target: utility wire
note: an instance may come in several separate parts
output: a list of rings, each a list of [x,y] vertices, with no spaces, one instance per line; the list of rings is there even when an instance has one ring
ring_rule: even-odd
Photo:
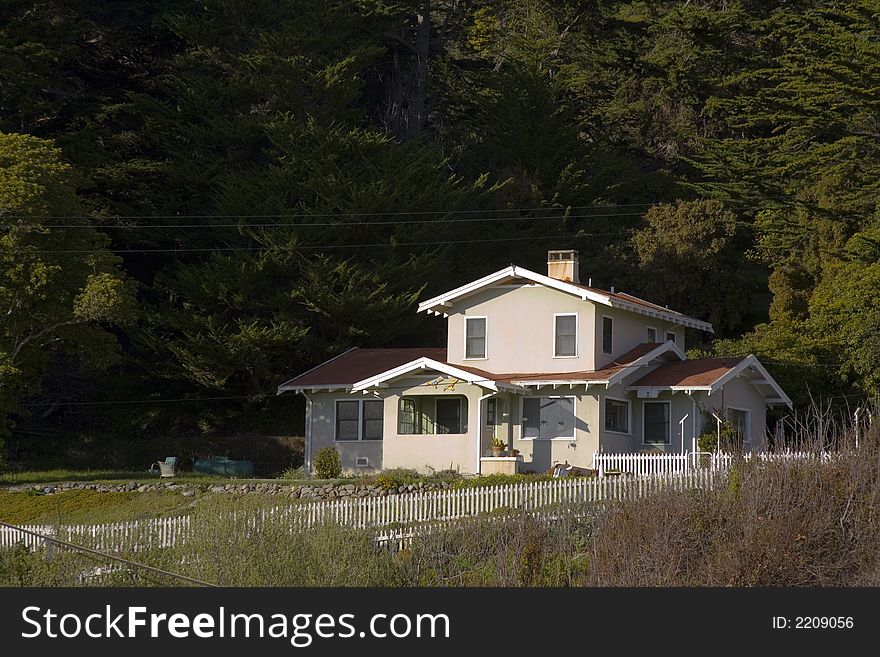
[[[210,587],[218,587],[218,585],[144,564],[132,561],[128,559],[64,541],[54,537],[4,522],[0,520],[0,525],[14,530],[40,538],[47,542],[56,544],[93,556],[114,561],[176,579],[201,586]]]

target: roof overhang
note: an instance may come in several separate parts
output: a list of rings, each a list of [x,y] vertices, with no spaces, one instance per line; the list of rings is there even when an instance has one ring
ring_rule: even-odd
[[[580,299],[656,318],[676,324],[709,332],[714,332],[712,324],[645,302],[646,305],[605,294],[544,275],[513,265],[503,269],[420,303],[417,312],[427,312],[439,316],[448,317],[449,310],[454,303],[487,288],[515,278],[525,279],[537,284],[579,297]],[[626,296],[641,301],[631,295]]]
[[[316,366],[277,386],[276,396],[288,391],[297,392],[311,392],[326,391],[331,392],[337,390],[348,390],[352,387],[350,383],[342,384],[320,384],[300,385],[295,382],[299,380],[319,368],[344,356],[357,349],[357,347],[353,347]]]
[[[351,388],[351,392],[363,392],[387,387],[388,382],[399,377],[424,371],[435,371],[463,382],[475,385],[496,392],[500,389],[515,389],[516,386],[506,383],[500,383],[484,376],[426,357],[422,357],[355,383]]]
[[[753,368],[760,377],[744,379],[750,384],[756,387],[764,398],[765,403],[769,406],[781,406],[793,407],[793,402],[760,362],[755,355],[751,354],[710,384],[706,385],[643,386],[634,385],[626,387],[628,391],[647,393],[666,391],[676,392],[681,391],[689,394],[693,392],[704,391],[710,395],[720,390],[727,383],[737,377],[744,375],[749,368]]]

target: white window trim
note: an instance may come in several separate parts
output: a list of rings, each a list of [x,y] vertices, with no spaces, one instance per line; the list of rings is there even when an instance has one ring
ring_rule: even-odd
[[[525,397],[520,397],[520,412],[519,416],[520,420],[520,440],[531,442],[538,441],[542,442],[563,441],[571,442],[577,440],[577,396],[573,395],[542,395],[529,397],[531,399],[555,399],[568,398],[572,399],[572,411],[574,419],[573,427],[572,427],[574,435],[570,437],[556,437],[552,438],[528,437],[524,437],[524,428],[522,420]]]
[[[382,443],[384,440],[385,429],[384,424],[384,400],[376,399],[354,399],[343,397],[333,398],[333,443],[344,444],[350,444],[362,442],[375,443]],[[358,402],[358,436],[357,440],[339,440],[337,437],[337,414],[338,402]],[[363,438],[364,409],[364,403],[367,401],[383,402],[383,437],[379,439],[367,439]]]
[[[666,336],[665,342],[670,342],[670,341],[677,345],[677,332],[673,331],[666,330],[665,333],[665,338]],[[669,335],[673,335],[673,340],[669,340]]]
[[[659,400],[643,400],[642,405],[642,446],[655,446],[662,445],[666,446],[672,444],[672,414],[671,401]],[[667,404],[668,410],[667,438],[666,442],[646,442],[645,437],[645,428],[646,414],[644,411],[645,404],[662,404]]]
[[[552,340],[552,358],[557,359],[571,359],[579,357],[579,317],[577,312],[570,312],[566,313],[553,313]],[[575,316],[575,331],[574,336],[575,340],[574,355],[568,356],[561,356],[556,354],[556,323],[558,317],[570,317]]]
[[[475,361],[488,359],[488,316],[464,316],[464,332],[463,355],[463,360]],[[468,321],[479,319],[484,320],[485,333],[484,334],[484,355],[481,357],[467,357],[467,342],[468,338],[467,329]]]
[[[466,397],[462,395],[449,395],[447,396],[434,396],[434,432],[431,434],[411,434],[414,435],[428,435],[451,436],[467,436],[468,432],[460,433],[437,433],[437,419],[438,415],[437,410],[437,401],[440,399],[447,399],[451,398],[456,399],[459,403],[459,415],[460,429],[462,424],[466,424],[465,414],[462,411],[462,400],[466,399]]]
[[[467,416],[462,407],[462,401],[469,401],[465,395],[430,395],[434,402],[433,423],[433,433],[400,433],[400,400],[407,399],[417,399],[428,395],[404,395],[398,397],[397,409],[395,418],[396,436],[404,437],[421,436],[469,436],[468,432],[458,433],[437,433],[437,401],[440,399],[455,399],[459,402],[460,416],[460,425],[468,425]],[[355,442],[353,441],[339,441],[342,442]]]
[[[614,343],[613,333],[614,317],[607,315],[602,315],[602,321],[600,324],[599,336],[600,346],[603,355],[613,355]],[[611,320],[612,350],[611,352],[606,352],[604,348],[604,321],[606,318]]]
[[[733,410],[743,412],[745,413],[745,418],[743,442],[745,443],[751,444],[751,432],[750,428],[751,420],[751,409],[727,405],[727,411]],[[729,416],[727,419],[730,420]]]
[[[646,341],[650,340],[649,339],[648,332],[654,330],[654,338],[653,342],[649,341],[649,343],[654,344],[660,344],[657,339],[659,334],[659,330],[654,326],[646,326]]]
[[[612,396],[606,396],[603,398],[602,409],[602,431],[609,434],[632,436],[632,405],[631,400],[624,398],[620,398]],[[605,428],[605,416],[606,412],[604,400],[611,400],[625,403],[627,406],[627,423],[628,431],[618,431]]]

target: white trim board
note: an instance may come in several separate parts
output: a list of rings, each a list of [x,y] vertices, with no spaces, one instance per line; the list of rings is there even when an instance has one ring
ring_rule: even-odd
[[[420,303],[417,312],[425,312],[447,317],[449,308],[457,301],[509,279],[520,278],[573,295],[583,300],[656,318],[675,324],[681,325],[713,333],[713,328],[711,324],[669,309],[664,308],[630,294],[618,293],[616,297],[537,273],[515,265],[510,266]],[[621,295],[634,301],[619,298]]]

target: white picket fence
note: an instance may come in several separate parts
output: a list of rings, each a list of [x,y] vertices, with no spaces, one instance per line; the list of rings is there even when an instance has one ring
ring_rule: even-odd
[[[592,468],[599,472],[600,476],[608,473],[624,473],[638,475],[655,475],[682,474],[692,471],[708,468],[714,470],[725,470],[729,468],[736,457],[730,454],[701,452],[656,454],[594,452],[592,462]],[[787,452],[752,452],[741,455],[746,461],[756,459],[763,462],[784,461],[820,458],[825,461],[833,456],[829,453],[818,454],[807,452],[785,451]]]
[[[653,476],[589,478],[581,477],[487,487],[450,489],[410,494],[295,503],[285,507],[273,507],[248,516],[228,517],[229,523],[246,531],[257,531],[263,522],[277,524],[294,531],[306,529],[323,524],[334,524],[352,528],[376,530],[381,534],[396,533],[425,524],[516,510],[532,513],[570,504],[599,503],[610,500],[634,500],[665,490],[679,490],[711,487],[717,475],[715,470],[707,468],[686,473]],[[28,526],[24,528],[78,545],[104,551],[134,550],[174,546],[189,537],[194,530],[190,516],[179,516],[109,524],[60,526]],[[0,548],[22,542],[33,550],[43,546],[44,540],[9,527],[0,527]]]

